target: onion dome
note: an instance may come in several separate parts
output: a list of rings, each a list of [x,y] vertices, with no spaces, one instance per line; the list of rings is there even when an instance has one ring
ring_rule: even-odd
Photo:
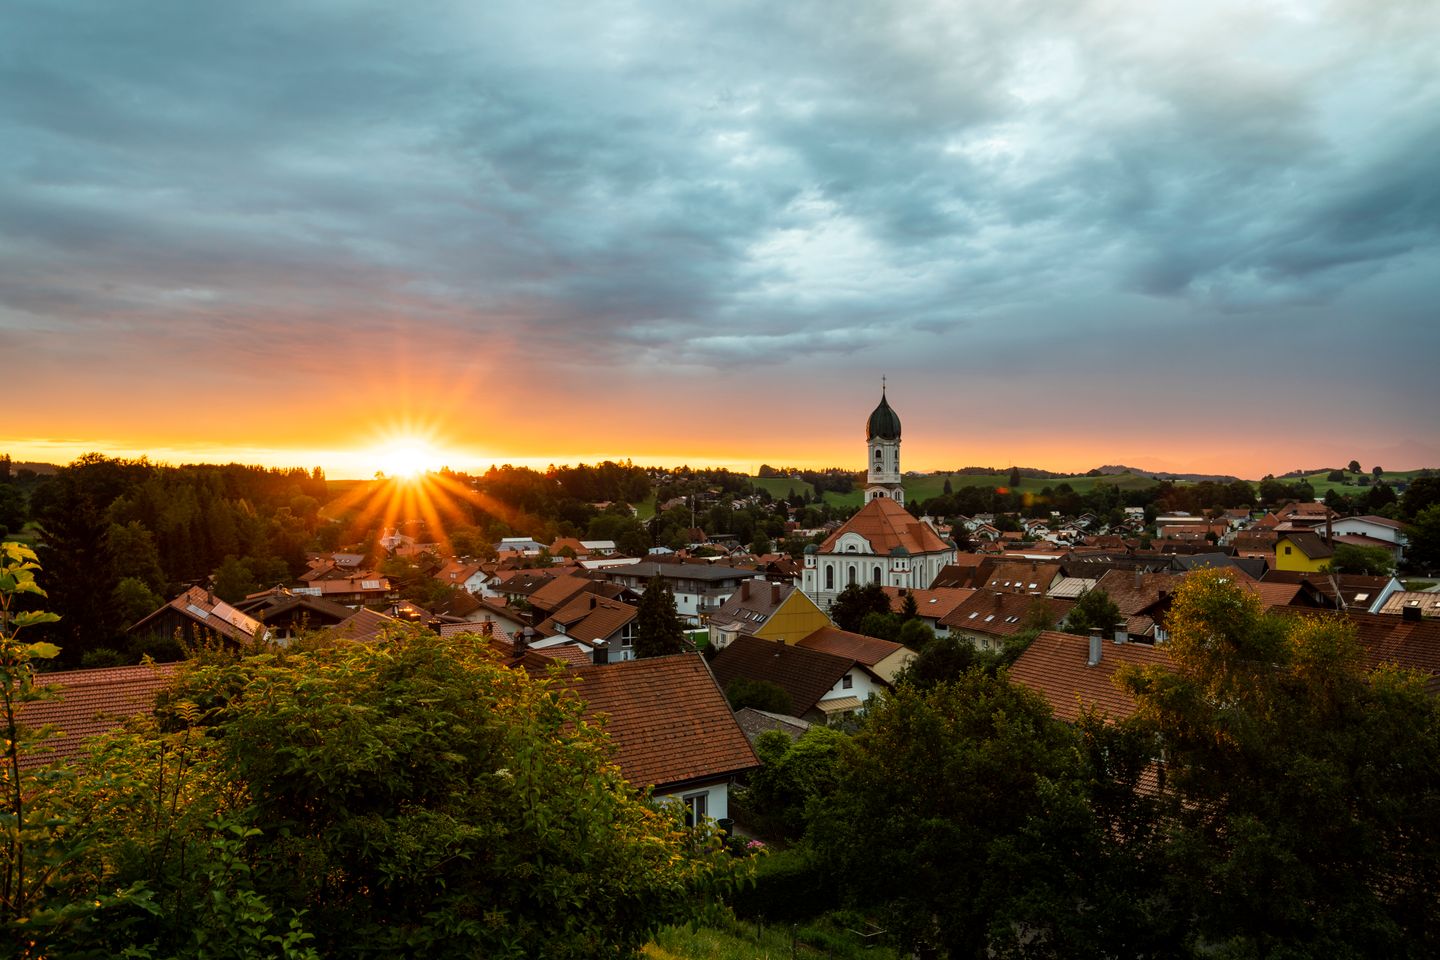
[[[879,404],[871,414],[867,423],[867,441],[877,439],[899,441],[901,436],[901,425],[898,416],[889,405],[882,390],[882,398]]]

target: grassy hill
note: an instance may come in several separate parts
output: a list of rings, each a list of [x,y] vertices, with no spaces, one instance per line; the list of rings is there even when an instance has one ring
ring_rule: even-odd
[[[1322,498],[1332,489],[1336,489],[1339,493],[1350,496],[1363,495],[1368,488],[1357,485],[1361,475],[1345,473],[1345,478],[1350,483],[1334,482],[1327,479],[1330,470],[1324,470],[1307,474],[1303,477],[1314,488],[1317,498]],[[1398,482],[1407,482],[1416,478],[1422,472],[1418,470],[1385,472],[1381,479],[1392,485]],[[1283,482],[1292,483],[1297,482],[1299,478],[1287,477],[1281,478]],[[1363,475],[1373,483],[1374,479],[1368,472]]]
[[[995,488],[1008,486],[1008,473],[980,474],[935,473],[916,477],[906,477],[904,483],[907,500],[921,501],[942,495],[947,478],[954,490],[969,487]],[[1123,490],[1145,489],[1159,482],[1154,479],[1128,473],[1109,476],[1093,477],[1082,475],[1050,479],[1023,478],[1019,488],[1022,493],[1039,493],[1047,487],[1052,488],[1066,482],[1078,493],[1088,493],[1099,483],[1113,484]],[[796,493],[813,492],[810,483],[782,478],[752,478],[756,487],[766,489],[776,498],[784,498],[793,489]],[[824,501],[829,505],[857,507],[862,503],[863,491],[858,488],[845,495],[826,491]]]

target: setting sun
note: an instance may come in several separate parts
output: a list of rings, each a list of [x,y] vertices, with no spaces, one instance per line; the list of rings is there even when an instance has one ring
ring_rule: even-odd
[[[378,469],[388,477],[402,479],[413,479],[439,468],[439,455],[423,441],[412,439],[404,439],[390,442],[377,449],[376,458]]]

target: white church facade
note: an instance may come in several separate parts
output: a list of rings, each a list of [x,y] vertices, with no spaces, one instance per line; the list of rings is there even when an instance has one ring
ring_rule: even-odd
[[[847,585],[871,583],[916,589],[927,589],[943,567],[955,561],[956,547],[940,537],[930,525],[913,517],[905,508],[899,452],[901,437],[900,420],[882,391],[882,399],[867,422],[867,483],[862,508],[819,546],[807,546],[801,580],[802,591],[824,610]]]

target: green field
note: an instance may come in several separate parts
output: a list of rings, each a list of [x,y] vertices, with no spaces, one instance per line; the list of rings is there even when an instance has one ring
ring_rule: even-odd
[[[904,479],[906,500],[922,501],[942,495],[945,482],[949,479],[953,490],[969,487],[999,488],[1008,486],[1008,473],[980,474],[956,474],[937,473]],[[1089,493],[1097,484],[1107,483],[1125,490],[1144,489],[1158,482],[1146,477],[1127,473],[1110,476],[1092,477],[1083,475],[1050,479],[1023,478],[1018,489],[1023,493],[1039,493],[1047,487],[1053,488],[1066,482],[1079,494]],[[791,489],[798,493],[813,492],[811,485],[803,481],[783,478],[752,478],[752,483],[778,499],[788,496]],[[825,492],[824,502],[832,506],[859,507],[862,501],[863,491],[857,488],[846,494]]]
[[[1345,473],[1349,484],[1333,482],[1327,479],[1329,470],[1308,474],[1304,477],[1314,489],[1317,498],[1323,498],[1332,488],[1347,496],[1363,495],[1370,487],[1359,486],[1357,482],[1361,475]],[[1392,485],[1397,482],[1407,482],[1416,478],[1422,472],[1418,470],[1385,472],[1381,479]],[[1297,482],[1298,478],[1277,478],[1287,483]],[[1374,478],[1368,472],[1363,475],[1368,478],[1373,486]],[[1334,469],[1343,469],[1341,466]]]

